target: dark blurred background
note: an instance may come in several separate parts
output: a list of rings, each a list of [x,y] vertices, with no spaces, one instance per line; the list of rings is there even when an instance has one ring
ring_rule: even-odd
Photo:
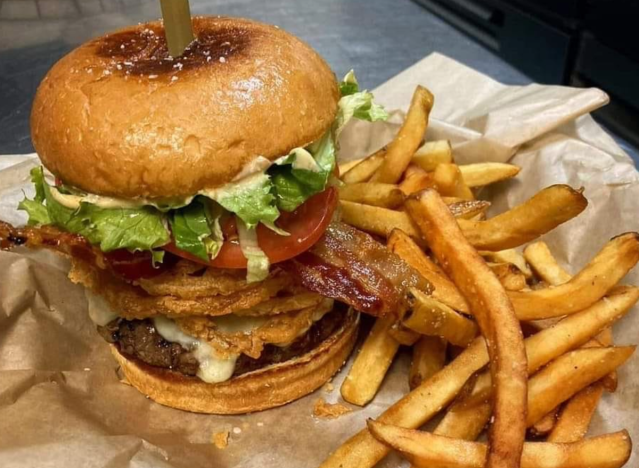
[[[615,132],[639,147],[639,1],[635,0],[415,0],[419,3],[489,49],[536,81],[542,83],[600,87],[611,95],[611,104],[596,112],[596,116]]]
[[[278,25],[307,41],[323,55],[337,74],[341,75],[354,68],[365,88],[373,88],[432,52],[441,52],[504,83],[520,85],[532,82],[600,87],[611,95],[612,104],[596,113],[596,118],[614,133],[617,140],[636,160],[639,143],[639,50],[635,23],[639,17],[639,0],[264,0],[190,0],[192,13],[243,16]],[[91,37],[130,24],[160,17],[159,0],[0,0],[0,154],[33,152],[29,134],[28,117],[34,92],[39,82],[54,62],[77,45]]]

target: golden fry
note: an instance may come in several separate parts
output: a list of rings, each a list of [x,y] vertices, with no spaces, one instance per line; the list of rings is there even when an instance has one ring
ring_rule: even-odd
[[[454,399],[464,386],[467,380],[477,371],[486,365],[489,361],[488,354],[484,340],[479,337],[453,361],[439,372],[403,397],[391,406],[379,417],[378,421],[410,428],[418,428],[429,420]],[[319,468],[371,468],[390,452],[390,448],[374,438],[368,429],[364,428],[345,442],[322,463]]]
[[[419,242],[419,236],[416,228],[410,218],[406,213],[389,209],[356,203],[342,200],[340,203],[342,215],[342,221],[364,231],[385,237],[389,236],[393,229],[399,229],[403,231]]]
[[[524,244],[546,233],[582,212],[587,207],[587,202],[581,193],[565,185],[554,185],[541,191],[524,203],[485,221],[458,220],[459,224],[469,242],[478,249],[487,250],[502,250],[516,247]]]
[[[511,263],[487,263],[493,272],[507,291],[520,291],[527,287],[526,278],[522,272],[516,266]]]
[[[583,389],[573,396],[566,404],[562,410],[554,427],[547,439],[548,442],[565,443],[575,442],[584,438],[589,428],[590,423],[604,390],[603,384],[597,382]]]
[[[414,344],[412,352],[412,359],[409,374],[409,386],[411,390],[417,387],[424,381],[428,379],[441,370],[445,365],[447,342],[439,337],[427,336],[421,336],[419,340]]]
[[[365,157],[348,161],[344,162],[338,163],[339,174],[342,175],[344,174],[357,165],[366,159]]]
[[[363,406],[372,400],[381,385],[399,347],[399,343],[387,332],[394,323],[394,318],[378,318],[361,348],[341,387],[341,396],[350,403]]]
[[[627,233],[614,238],[606,244],[602,250],[595,256],[585,268],[568,282],[556,287],[523,292],[509,292],[508,294],[520,320],[531,320],[561,316],[582,310],[599,300],[622,278],[633,268],[639,259],[639,233]]]
[[[468,304],[452,281],[444,273],[421,249],[410,237],[401,230],[394,229],[388,239],[387,245],[390,250],[396,254],[417,271],[433,285],[434,289],[432,296],[439,301],[458,311],[469,313],[469,308]]]
[[[412,346],[420,339],[421,335],[418,333],[410,329],[405,327],[401,322],[395,322],[388,331],[388,332],[396,341],[402,345],[408,346]]]
[[[469,187],[478,187],[487,185],[514,177],[520,172],[521,168],[511,164],[489,162],[464,165],[459,166],[465,183]]]
[[[370,205],[378,206],[388,208],[395,208],[399,206],[403,203],[405,197],[403,192],[399,189],[397,185],[376,183],[358,183],[341,186],[339,190],[340,199]]]
[[[461,172],[458,166],[454,164],[439,164],[433,173],[433,178],[438,192],[443,196],[448,196],[461,198],[465,200],[474,200],[474,196],[472,192],[464,182]]]
[[[439,336],[454,345],[461,346],[466,346],[477,336],[478,328],[474,321],[464,317],[449,307],[444,304],[414,288],[411,289],[412,299],[410,308],[402,320],[404,326],[421,334],[432,336]]]
[[[535,271],[544,281],[551,285],[556,286],[569,282],[573,277],[561,267],[556,260],[545,243],[541,241],[528,245],[524,250],[524,255]],[[615,371],[603,378],[604,387],[607,391],[614,392],[617,386],[617,375]],[[609,327],[601,332],[601,345],[608,346],[612,345],[612,333]]]
[[[407,170],[404,178],[399,185],[400,190],[407,196],[418,192],[428,188],[436,188],[436,184],[433,177],[433,174],[424,171],[419,167],[411,165]]]
[[[528,265],[524,256],[512,248],[500,251],[481,251],[480,253],[484,258],[496,263],[510,263],[516,266],[524,275],[526,279],[532,278],[532,271]]]
[[[414,466],[420,468],[444,467],[455,468],[479,468],[484,466],[488,450],[486,444],[439,436],[426,432],[403,428],[377,421],[369,420],[368,425],[370,431],[377,439],[396,450]],[[621,468],[631,456],[632,444],[627,430],[619,432],[591,438],[571,444],[557,444],[541,442],[524,444],[522,454],[520,468]]]
[[[384,147],[362,160],[357,164],[341,175],[341,180],[347,184],[367,182],[382,164],[386,155],[386,147]]]
[[[429,172],[434,171],[439,164],[452,163],[453,161],[452,148],[449,141],[444,140],[426,142],[416,151],[412,158],[412,163],[420,167],[425,171]]]
[[[527,246],[524,250],[524,257],[538,276],[544,281],[550,285],[557,286],[569,281],[573,277],[559,265],[549,249],[546,243],[542,241],[538,241]]]
[[[624,316],[639,299],[639,288],[627,286],[620,286],[605,298],[586,309],[563,319],[553,326],[545,329],[529,337],[525,341],[529,374],[532,374],[551,361],[571,350],[583,345],[599,332]],[[483,403],[490,397],[491,389],[491,381],[490,374],[485,372],[478,377],[470,396],[466,400],[466,405],[470,406]]]
[[[492,413],[492,407],[488,402],[468,407],[464,405],[463,402],[453,404],[439,423],[433,433],[437,435],[472,441],[477,439],[486,426]]]
[[[471,219],[476,216],[484,213],[490,206],[490,202],[479,200],[464,200],[448,204],[449,209],[455,218]]]
[[[527,426],[533,425],[554,408],[571,397],[579,391],[600,379],[623,364],[634,352],[636,346],[578,349],[562,356],[553,361],[531,378],[529,384]]]
[[[554,427],[556,423],[557,419],[558,408],[555,408],[547,414],[536,423],[531,426],[529,430],[534,437],[541,437],[546,435],[551,432]]]
[[[519,323],[504,289],[474,248],[467,241],[449,210],[435,190],[426,190],[417,198],[410,198],[406,203],[407,210],[417,225],[439,263],[466,298],[484,336],[487,340],[495,395],[494,402],[494,420],[489,435],[489,448],[486,466],[490,468],[518,466],[525,436],[525,421],[521,408],[525,408],[527,372],[525,349]]]
[[[395,139],[389,144],[386,156],[383,163],[371,178],[371,182],[397,183],[411,161],[412,156],[418,148],[424,136],[428,123],[429,115],[434,103],[434,96],[425,88],[417,85],[406,118]]]

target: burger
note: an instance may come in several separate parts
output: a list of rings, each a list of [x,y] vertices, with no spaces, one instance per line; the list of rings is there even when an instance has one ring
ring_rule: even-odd
[[[30,172],[36,194],[18,206],[28,214],[28,227],[16,227],[0,222],[0,248],[22,246],[54,249],[71,258],[70,280],[86,286],[90,315],[131,385],[160,404],[191,411],[226,414],[251,412],[281,405],[308,394],[326,382],[343,364],[354,346],[360,311],[381,315],[395,311],[419,277],[372,238],[338,222],[337,137],[351,117],[372,121],[387,117],[367,91],[360,91],[352,71],[339,83],[325,61],[305,43],[278,28],[245,19],[197,16],[193,21],[195,40],[179,58],[169,56],[162,22],[143,23],[86,42],[56,63],[38,87],[31,115],[32,140],[42,164]]]

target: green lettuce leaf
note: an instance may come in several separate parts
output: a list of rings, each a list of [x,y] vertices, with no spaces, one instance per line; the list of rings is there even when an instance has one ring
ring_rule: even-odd
[[[355,75],[354,70],[350,70],[343,79],[339,85],[339,89],[341,97],[351,95],[359,91],[359,86]]]
[[[340,91],[342,95],[338,105],[338,112],[335,124],[335,131],[338,136],[344,127],[353,117],[362,120],[371,121],[387,120],[388,114],[381,105],[374,103],[373,98],[373,94],[365,90],[360,92],[357,80],[353,71],[351,70],[340,84]]]
[[[91,243],[99,245],[101,250],[105,252],[123,248],[133,251],[138,250],[152,250],[169,242],[170,238],[169,233],[164,224],[164,218],[159,211],[151,207],[144,207],[136,209],[106,209],[87,203],[80,203],[80,207],[75,209],[64,206],[56,200],[53,192],[55,188],[50,186],[45,182],[42,166],[31,170],[32,180],[36,187],[36,196],[34,200],[25,200],[18,206],[29,213],[29,224],[53,224],[69,232],[80,234],[86,237]]]
[[[35,200],[30,200],[26,198],[20,202],[17,209],[27,212],[28,216],[28,225],[43,225],[51,223],[48,213],[47,209],[42,203]]]
[[[268,277],[270,265],[270,261],[264,252],[259,248],[257,237],[256,229],[250,229],[240,220],[238,220],[237,227],[240,246],[243,254],[247,260],[247,283],[263,281]]]
[[[228,184],[204,195],[216,201],[225,209],[237,215],[246,224],[248,228],[254,228],[261,221],[273,223],[279,217],[279,211],[275,202],[275,196],[272,192],[273,185],[269,175],[266,173],[257,173],[240,181]]]
[[[48,212],[43,203],[45,199],[44,183],[45,184],[43,171],[41,167],[35,167],[30,170],[31,180],[35,188],[35,196],[33,200],[30,200],[26,198],[19,203],[18,209],[28,213],[28,225],[39,225],[50,224],[51,222]]]
[[[172,211],[169,219],[173,236],[177,247],[190,253],[205,261],[209,261],[209,250],[205,242],[212,234],[207,215],[205,206],[198,199],[186,207]]]

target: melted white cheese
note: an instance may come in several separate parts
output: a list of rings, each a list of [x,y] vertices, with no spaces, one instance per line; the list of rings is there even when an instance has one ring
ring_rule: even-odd
[[[199,368],[196,375],[202,380],[208,383],[216,383],[225,381],[231,378],[233,374],[238,355],[232,355],[227,358],[223,358],[219,357],[213,348],[207,343],[184,333],[175,323],[175,322],[164,316],[157,316],[153,320],[157,333],[166,340],[170,342],[178,343],[186,349],[191,350],[195,358],[199,363]]]
[[[263,325],[269,318],[265,316],[240,316],[232,314],[222,316],[212,317],[211,320],[219,331],[223,333],[249,333]]]
[[[88,302],[88,312],[91,319],[96,325],[105,326],[112,321],[118,318],[118,315],[113,311],[102,297],[95,295],[89,291],[85,290],[86,297]]]

